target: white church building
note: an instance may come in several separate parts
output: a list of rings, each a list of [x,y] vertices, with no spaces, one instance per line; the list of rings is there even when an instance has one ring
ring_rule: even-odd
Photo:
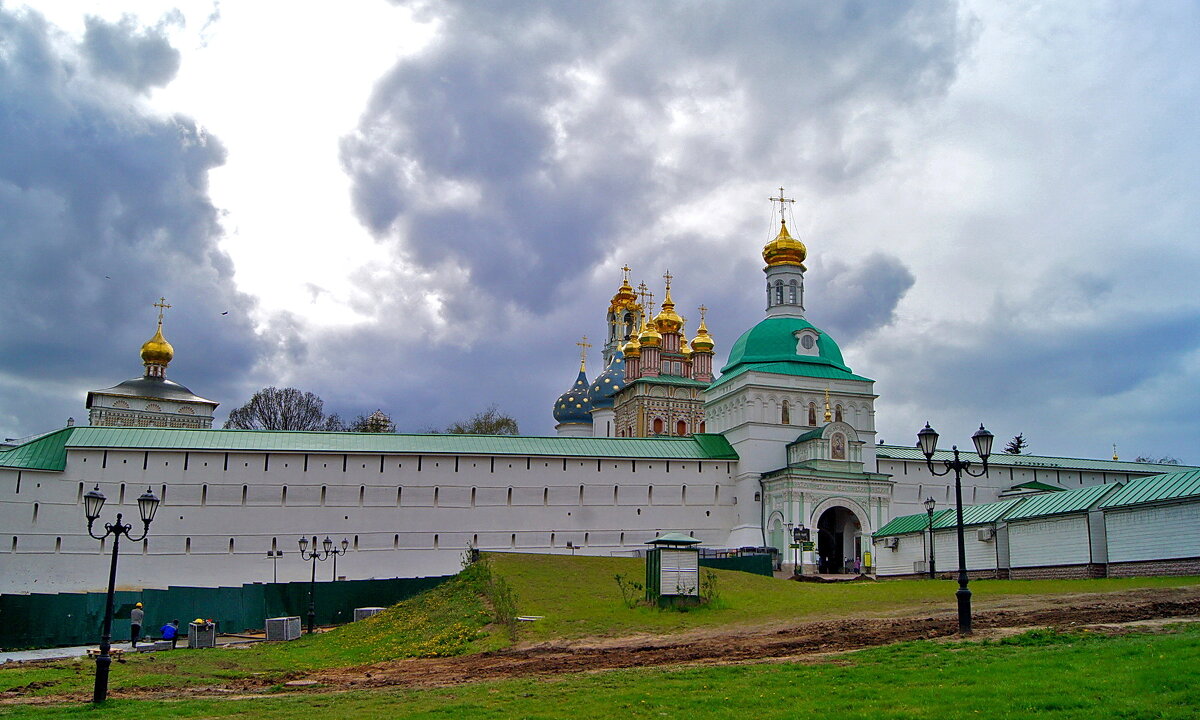
[[[882,553],[871,538],[896,517],[923,513],[922,501],[932,495],[947,508],[952,485],[929,474],[917,448],[882,445],[875,439],[875,382],[849,369],[835,340],[806,319],[804,281],[806,249],[781,220],[778,234],[764,247],[767,317],[740,335],[718,375],[709,364],[715,342],[704,325],[689,344],[674,310],[653,319],[634,302],[627,281],[610,310],[606,367],[593,391],[583,371],[555,405],[559,437],[429,435],[208,430],[216,404],[164,379],[171,354],[161,328],[143,350],[146,377],[88,395],[92,426],[62,428],[0,453],[0,593],[102,590],[105,544],[87,537],[83,494],[97,486],[109,500],[104,519],[119,510],[137,523],[137,497],[149,488],[163,500],[146,540],[122,547],[121,586],[232,585],[270,579],[269,549],[288,553],[278,564],[280,581],[306,579],[310,566],[294,558],[298,536],[316,534],[350,542],[337,575],[355,579],[433,575],[457,571],[463,549],[595,554],[632,554],[661,532],[683,532],[717,548],[773,546],[791,563],[790,530],[809,527],[816,546],[801,557],[807,571],[836,571]],[[1018,456],[993,459],[993,473],[964,487],[964,503],[993,503],[1040,483],[1066,488],[1131,480],[1164,472],[1164,468],[1138,463]],[[625,363],[636,360],[641,373],[624,397]]]

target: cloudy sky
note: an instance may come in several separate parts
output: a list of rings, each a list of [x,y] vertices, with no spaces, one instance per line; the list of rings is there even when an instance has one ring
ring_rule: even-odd
[[[154,300],[168,298],[167,335],[177,352],[168,376],[221,403],[219,420],[264,385],[292,385],[315,392],[344,417],[383,408],[406,431],[442,426],[495,403],[528,434],[552,434],[551,403],[575,379],[578,337],[603,335],[603,312],[626,263],[660,294],[663,271],[675,275],[674,296],[692,331],[703,302],[720,360],[738,334],[762,317],[760,248],[775,232],[769,198],[782,185],[795,200],[795,229],[809,246],[808,317],[838,339],[853,370],[877,380],[877,426],[884,440],[908,444],[927,419],[949,440],[965,441],[980,420],[1003,439],[1024,432],[1034,452],[1088,457],[1166,455],[1198,463],[1200,379],[1199,205],[1200,10],[1195,3],[779,2],[361,2],[325,3],[0,2],[0,437],[21,437],[85,418],[84,393],[142,373],[136,350],[154,332]]]

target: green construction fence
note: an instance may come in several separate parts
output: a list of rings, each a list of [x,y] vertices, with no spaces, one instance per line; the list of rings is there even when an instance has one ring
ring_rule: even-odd
[[[197,587],[177,586],[137,591],[116,591],[114,599],[113,641],[128,641],[130,629],[129,614],[136,602],[143,602],[145,614],[144,635],[157,636],[162,625],[177,618],[185,633],[189,622],[197,618],[215,620],[221,633],[262,630],[269,617],[299,616],[306,621],[309,604],[310,582],[258,583],[226,587]],[[0,594],[0,649],[9,650],[90,644],[99,643],[106,593],[58,593],[54,594]],[[316,582],[314,595],[317,625],[329,625],[352,621],[354,607],[388,606],[437,586],[453,576]]]

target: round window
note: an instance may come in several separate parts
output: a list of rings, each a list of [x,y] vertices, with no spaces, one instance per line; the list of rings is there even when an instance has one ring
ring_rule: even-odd
[[[814,338],[810,335],[806,335],[801,338],[800,344],[803,348],[807,350],[811,350],[814,346],[815,342]]]

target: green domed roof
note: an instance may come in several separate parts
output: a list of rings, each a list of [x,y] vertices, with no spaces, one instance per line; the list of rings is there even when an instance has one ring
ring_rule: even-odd
[[[763,363],[792,362],[825,365],[849,372],[850,368],[845,365],[840,349],[832,338],[803,318],[791,317],[772,317],[763,320],[740,336],[733,345],[727,362],[721,371],[725,373],[744,363]],[[797,339],[794,333],[804,329],[810,329],[819,333],[817,344],[818,355],[797,355]]]

